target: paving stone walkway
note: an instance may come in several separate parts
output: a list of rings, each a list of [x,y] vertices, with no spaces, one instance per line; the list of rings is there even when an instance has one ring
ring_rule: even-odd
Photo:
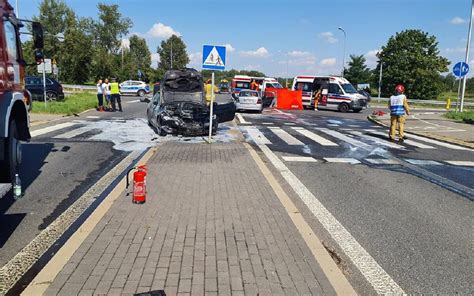
[[[167,143],[160,147],[148,164],[149,170],[147,179],[148,199],[144,205],[131,204],[131,196],[121,195],[64,267],[46,291],[46,295],[131,295],[164,289],[166,295],[332,295],[334,291],[286,212],[247,150],[241,143],[223,144],[212,144]]]

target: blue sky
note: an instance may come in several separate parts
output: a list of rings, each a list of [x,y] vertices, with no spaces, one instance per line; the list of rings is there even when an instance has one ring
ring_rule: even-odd
[[[375,54],[387,41],[390,36],[404,29],[421,29],[437,37],[441,54],[453,62],[464,60],[471,4],[470,0],[346,0],[319,1],[281,0],[200,1],[170,0],[166,1],[150,0],[122,0],[103,1],[108,4],[119,4],[122,14],[130,18],[134,24],[130,31],[146,38],[152,53],[156,52],[156,47],[173,32],[178,32],[183,38],[188,47],[192,67],[200,68],[202,44],[228,45],[227,68],[259,70],[271,76],[292,76],[302,74],[333,74],[341,72],[342,63],[344,35],[337,27],[343,27],[347,34],[346,45],[346,63],[350,54],[362,54],[366,56],[369,67],[374,67],[376,61]],[[85,0],[66,0],[65,2],[80,16],[97,17],[97,1]],[[20,16],[24,18],[38,14],[38,6],[41,0],[18,0]],[[471,50],[470,65],[474,68],[474,57]]]

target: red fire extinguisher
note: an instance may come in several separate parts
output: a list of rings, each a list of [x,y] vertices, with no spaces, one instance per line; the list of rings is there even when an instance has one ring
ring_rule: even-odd
[[[147,169],[146,165],[142,165],[140,166],[131,168],[127,173],[127,183],[126,188],[130,187],[129,186],[129,173],[134,170],[136,170],[133,174],[133,191],[132,202],[135,203],[140,204],[145,203],[146,199],[146,181]]]

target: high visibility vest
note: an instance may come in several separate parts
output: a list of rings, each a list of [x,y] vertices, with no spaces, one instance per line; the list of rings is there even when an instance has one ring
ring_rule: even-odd
[[[406,99],[405,95],[401,94],[402,95],[392,96],[390,98],[390,109],[391,115],[398,116],[400,116],[405,115],[404,100]]]
[[[113,94],[120,94],[119,84],[117,82],[113,82],[111,83],[110,84],[110,93]]]

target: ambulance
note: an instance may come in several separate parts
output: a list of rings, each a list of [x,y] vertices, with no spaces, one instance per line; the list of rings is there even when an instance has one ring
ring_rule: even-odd
[[[302,90],[303,94],[302,98],[304,107],[314,109],[314,99],[311,95],[321,87],[322,93],[318,102],[318,109],[324,109],[337,110],[341,112],[347,112],[351,110],[354,112],[359,112],[363,109],[367,108],[367,98],[357,92],[357,91],[347,79],[336,76],[298,76],[294,78],[292,89],[295,90]]]
[[[244,75],[235,75],[231,83],[231,90],[232,96],[237,97],[240,92],[240,90],[244,89],[250,89],[250,86],[252,78],[250,76]]]
[[[237,96],[241,89],[250,89],[252,80],[256,82],[259,86],[258,91],[263,100],[263,105],[266,106],[270,105],[275,95],[273,91],[267,91],[267,89],[283,88],[283,86],[279,83],[277,79],[269,77],[256,77],[244,75],[236,75],[232,81],[232,95]]]

